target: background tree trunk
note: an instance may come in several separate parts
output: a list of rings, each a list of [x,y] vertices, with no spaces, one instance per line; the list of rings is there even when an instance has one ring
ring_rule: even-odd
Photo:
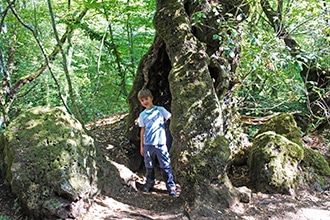
[[[243,5],[243,1],[224,1],[220,4],[216,1],[203,1],[199,3],[193,1],[159,0],[157,4],[157,9],[154,21],[154,25],[157,31],[154,44],[141,61],[132,91],[129,97],[130,108],[129,123],[129,138],[138,146],[138,129],[136,122],[139,113],[142,109],[136,97],[138,91],[143,87],[147,87],[153,92],[155,104],[164,106],[172,112],[170,128],[173,139],[171,154],[174,171],[177,180],[182,186],[181,197],[190,203],[198,201],[227,200],[226,205],[230,205],[233,197],[228,197],[228,190],[221,191],[225,188],[231,190],[231,185],[225,173],[225,168],[230,153],[228,142],[224,137],[227,123],[223,120],[222,101],[234,84],[235,69],[240,52],[239,43],[238,18],[243,18],[248,11],[248,7]]]

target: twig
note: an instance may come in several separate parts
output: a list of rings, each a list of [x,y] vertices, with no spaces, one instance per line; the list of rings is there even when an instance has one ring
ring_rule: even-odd
[[[241,119],[242,123],[252,125],[260,125],[265,123],[271,119],[281,114],[282,114],[282,112],[278,112],[264,117],[259,118],[261,117],[244,116],[240,116],[240,121]],[[299,111],[295,111],[290,113],[288,114],[298,114],[301,112]]]

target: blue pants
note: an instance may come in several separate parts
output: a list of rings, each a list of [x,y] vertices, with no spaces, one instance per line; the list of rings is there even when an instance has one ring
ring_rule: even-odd
[[[154,172],[155,160],[157,156],[157,158],[159,163],[163,178],[166,184],[167,190],[169,191],[172,189],[176,189],[170,163],[170,156],[166,145],[144,145],[144,159],[146,170],[146,185],[150,186],[151,188],[155,183],[155,170]]]

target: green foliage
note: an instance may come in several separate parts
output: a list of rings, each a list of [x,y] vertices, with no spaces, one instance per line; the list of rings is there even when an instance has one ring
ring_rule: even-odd
[[[15,216],[21,209],[19,202],[17,197],[14,202],[13,211],[14,209]]]
[[[9,220],[9,217],[8,216],[0,215],[0,220]]]
[[[316,60],[317,64],[325,69],[329,68],[330,62],[329,43],[325,37],[327,28],[326,21],[329,20],[329,14],[324,13],[325,9],[323,5],[323,1],[318,2],[310,1],[290,1],[284,2],[283,15],[283,23],[290,34],[298,43],[301,47],[302,54],[296,57],[292,57],[289,50],[281,39],[278,38],[263,16],[259,3],[250,3],[255,6],[251,10],[251,14],[243,29],[242,50],[242,55],[238,72],[238,80],[242,83],[237,93],[242,103],[241,113],[248,115],[262,115],[271,114],[274,112],[286,112],[298,110],[305,111],[307,102],[305,85],[300,75],[302,68],[302,64],[298,59],[303,58]],[[269,1],[275,9],[277,6],[278,1]]]
[[[139,60],[151,45],[154,34],[152,23],[152,18],[155,5],[154,1],[137,0],[133,1],[121,1],[117,0],[104,2],[75,0],[68,2],[62,0],[52,4],[57,30],[61,38],[67,28],[74,28],[74,32],[63,45],[68,61],[68,67],[74,90],[75,99],[86,123],[103,116],[128,110],[126,99],[128,92],[132,86]],[[71,104],[69,97],[68,88],[61,57],[59,53],[50,67],[59,85],[57,86],[48,69],[36,79],[21,88],[10,108],[11,118],[15,117],[21,110],[39,105],[44,106],[54,106],[63,105],[59,95],[59,91],[70,108]],[[1,45],[2,51],[7,51],[11,48],[15,48],[13,71],[10,78],[11,85],[15,84],[20,78],[37,71],[45,60],[41,50],[31,31],[27,30],[15,17],[9,10],[4,20],[6,27],[6,32],[0,32],[0,40],[7,43]],[[46,1],[34,1],[15,5],[17,13],[23,21],[37,33],[38,38],[45,49],[48,56],[55,48],[56,42],[51,24],[51,18]],[[80,23],[73,23],[73,19],[84,10],[88,12]],[[1,4],[6,6],[7,2],[3,0]],[[3,81],[3,75],[0,75],[0,80]],[[11,54],[5,54],[6,58]]]
[[[293,58],[292,58],[284,48],[280,51],[278,51],[278,46],[281,42],[273,38],[272,41],[268,41],[272,37],[268,36],[267,43],[263,41],[263,37],[267,37],[267,32],[262,35],[258,36],[246,35],[243,44],[246,45],[242,47],[243,55],[241,60],[242,68],[240,72],[241,83],[242,83],[238,94],[244,103],[243,113],[255,115],[271,114],[272,112],[281,111],[285,112],[299,108],[301,104],[305,102],[305,90],[303,82],[299,74],[301,67],[299,63]]]
[[[85,121],[88,122],[107,115],[129,110],[126,100],[128,92],[132,87],[138,63],[152,43],[155,31],[152,24],[153,14],[155,10],[155,1],[151,0],[146,1],[140,0],[128,1],[118,0],[106,1],[80,0],[68,1],[60,0],[53,4],[56,26],[60,36],[64,34],[67,28],[73,28],[74,32],[62,46],[68,58],[68,67],[74,90],[75,99]],[[286,29],[299,44],[303,53],[296,57],[292,57],[284,42],[277,37],[261,10],[260,1],[250,0],[250,16],[243,26],[242,53],[236,79],[241,85],[237,93],[242,103],[240,113],[248,115],[264,115],[279,111],[285,112],[306,109],[306,91],[304,83],[299,74],[302,69],[302,64],[298,59],[314,59],[318,65],[326,69],[330,67],[330,29],[327,23],[330,17],[322,1],[284,1],[282,19]],[[5,52],[4,56],[7,61],[11,55],[7,52],[14,48],[13,67],[10,82],[13,86],[19,79],[37,71],[45,61],[44,56],[32,33],[17,20],[13,13],[9,10],[3,19],[5,28],[0,32],[1,50]],[[68,87],[62,64],[62,57],[58,54],[50,65],[52,71],[59,85],[56,84],[48,69],[36,79],[21,88],[13,103],[9,102],[11,118],[15,117],[21,110],[39,105],[48,106],[54,106],[63,105],[59,93],[63,96],[64,101],[71,107],[68,91]],[[43,1],[33,1],[16,4],[15,8],[21,20],[35,31],[47,55],[53,51],[56,45],[47,2]],[[233,58],[235,54],[236,42],[240,41],[237,37],[237,30],[232,28],[237,18],[233,14],[228,14],[228,20],[224,23],[220,23],[221,31],[212,37],[223,42],[223,47],[226,56]],[[193,23],[198,23],[207,15],[200,11],[192,15]],[[75,23],[73,19],[84,10],[88,11],[80,22]],[[222,7],[213,7],[213,13],[218,16]],[[276,9],[278,1],[269,1],[272,7]],[[7,7],[7,1],[1,0],[3,8]],[[324,91],[319,91],[319,97],[324,96]],[[0,79],[3,80],[3,73],[1,72]]]
[[[194,22],[192,23],[197,24],[201,22],[201,19],[206,18],[206,16],[205,12],[199,11],[200,12],[196,12],[193,16],[194,18]]]

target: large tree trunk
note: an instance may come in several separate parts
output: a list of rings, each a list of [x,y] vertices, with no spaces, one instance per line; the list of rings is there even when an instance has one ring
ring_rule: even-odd
[[[176,179],[182,186],[181,197],[190,203],[198,201],[227,201],[226,205],[230,205],[233,201],[227,190],[231,190],[231,185],[226,175],[225,168],[230,153],[228,142],[224,137],[225,124],[222,111],[222,100],[234,84],[233,81],[237,62],[240,52],[238,38],[239,33],[237,27],[239,21],[235,18],[242,18],[241,14],[247,13],[248,7],[242,5],[242,1],[217,1],[194,1],[158,0],[154,23],[157,33],[153,46],[141,61],[130,97],[129,138],[138,145],[138,130],[135,121],[142,109],[139,105],[136,95],[139,89],[146,86],[153,92],[155,104],[164,106],[172,112],[170,128],[173,139],[171,154],[172,163]],[[234,14],[231,18],[228,13]]]

